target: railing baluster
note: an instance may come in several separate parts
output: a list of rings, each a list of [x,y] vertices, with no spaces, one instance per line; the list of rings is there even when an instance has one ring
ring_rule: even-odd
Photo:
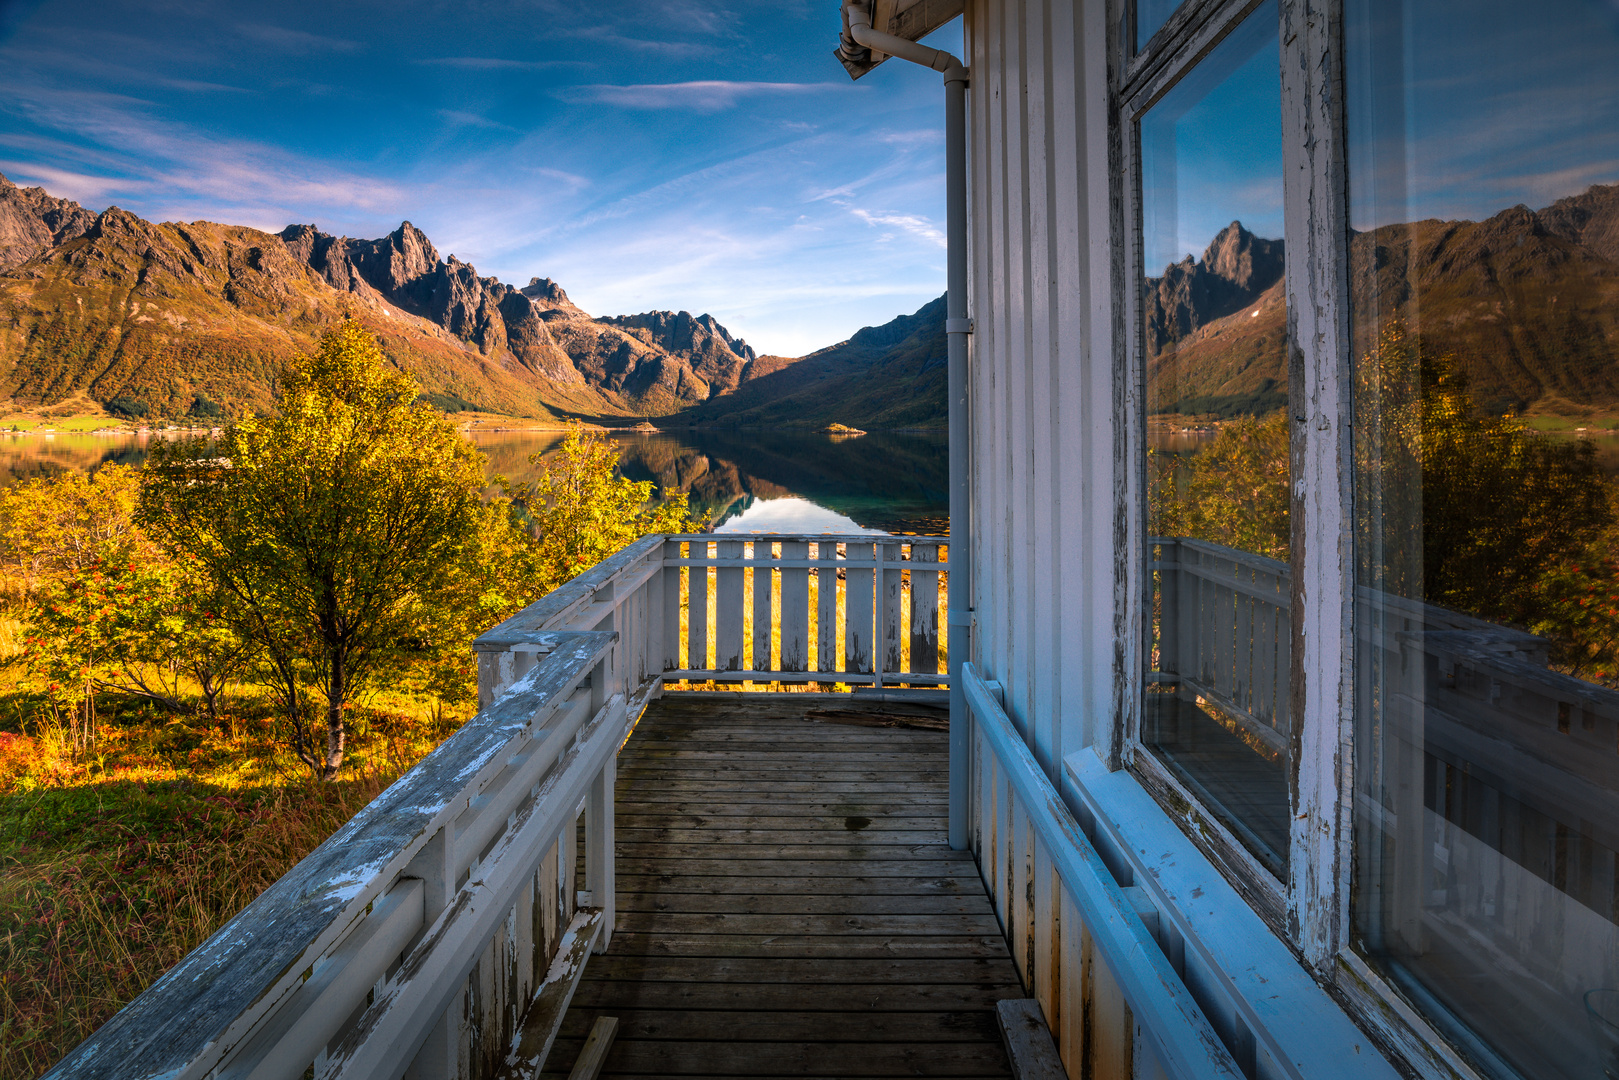
[[[665,566],[662,583],[662,656],[663,670],[668,671],[682,668],[684,655],[681,645],[681,601],[680,597],[683,568],[677,566]],[[670,539],[664,546],[665,559],[680,559],[683,546],[679,539]]]
[[[826,565],[817,569],[817,657],[816,670],[820,672],[835,672],[839,670],[839,644],[837,629],[838,580],[836,543],[824,541],[817,544],[817,561]]]
[[[710,671],[707,659],[708,631],[708,605],[710,569],[708,564],[710,543],[706,540],[693,540],[689,546],[694,564],[689,567],[687,620],[688,652],[687,668],[698,671]]]
[[[780,623],[781,667],[782,672],[805,672],[809,670],[808,631],[809,610],[808,605],[808,568],[801,567],[783,567],[781,574],[781,619]],[[782,558],[784,562],[794,560],[807,561],[808,545],[805,541],[787,541],[782,543]]]
[[[902,607],[902,578],[901,551],[899,543],[882,543],[877,546],[881,552],[881,574],[879,608],[881,623],[881,655],[878,670],[878,686],[902,681],[895,677],[904,671],[900,626]]]
[[[744,569],[739,567],[722,567],[717,570],[716,595],[716,671],[742,671],[744,655],[743,647]],[[728,540],[717,543],[718,558],[722,560],[740,560],[744,551],[741,540]]]
[[[937,562],[937,545],[914,540],[911,546],[910,672],[926,674],[938,673],[938,630],[939,572],[925,567]]]
[[[874,572],[871,567],[851,567],[846,572],[845,666],[851,674],[871,674],[874,670]],[[874,544],[865,542],[851,542],[846,545],[847,557],[850,562],[861,560],[869,562],[874,559]]]
[[[752,669],[759,672],[774,671],[772,641],[772,599],[774,588],[774,576],[771,567],[773,560],[773,544],[769,539],[761,538],[752,542],[754,568],[753,572],[753,648]]]

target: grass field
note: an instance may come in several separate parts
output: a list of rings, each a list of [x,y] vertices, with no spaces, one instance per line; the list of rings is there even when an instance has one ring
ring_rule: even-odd
[[[111,708],[92,751],[76,760],[67,752],[64,733],[24,719],[39,714],[37,704],[16,693],[0,696],[0,1080],[36,1077],[244,906],[459,725],[464,716],[448,716],[410,699],[380,697],[353,713],[345,780],[319,785],[276,738],[276,724],[260,701],[235,699],[222,730],[198,718],[175,718],[145,707]]]

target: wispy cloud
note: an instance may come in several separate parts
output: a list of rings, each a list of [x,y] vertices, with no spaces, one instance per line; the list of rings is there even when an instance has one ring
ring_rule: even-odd
[[[360,49],[360,43],[267,24],[238,24],[237,31],[244,36],[258,42],[287,52],[300,53],[323,52],[351,52]]]
[[[509,131],[514,131],[518,130],[510,126],[473,113],[447,109],[439,109],[434,111],[438,116],[454,126]]]
[[[663,57],[670,59],[710,55],[717,51],[714,45],[704,42],[692,42],[664,39],[647,39],[624,34],[606,26],[588,25],[564,31],[564,36],[587,39],[600,44]]]
[[[0,160],[0,171],[20,186],[37,186],[45,188],[51,195],[71,199],[96,210],[103,208],[99,201],[110,192],[127,191],[148,186],[124,179],[90,175],[57,168],[37,163],[12,160]]]
[[[488,57],[449,57],[418,58],[411,62],[421,65],[449,67],[466,70],[510,71],[530,71],[569,67],[589,67],[594,65],[587,61],[571,60],[543,60],[535,61]]]
[[[208,213],[235,212],[262,224],[319,208],[391,215],[403,200],[399,185],[355,173],[276,147],[244,139],[215,137],[185,125],[153,117],[146,103],[118,95],[79,91],[49,91],[0,81],[0,107],[41,127],[65,133],[69,138],[33,137],[38,151],[50,146],[57,161],[92,159],[101,175],[64,173],[64,178],[89,199],[105,193],[143,191],[162,192],[172,212],[184,212],[187,205],[205,207]]]
[[[557,91],[557,96],[572,103],[600,103],[624,108],[653,110],[684,109],[708,113],[735,107],[743,98],[763,95],[812,93],[844,89],[839,83],[801,83],[703,80],[677,83],[620,85],[595,84],[564,88]]]
[[[919,215],[894,213],[873,213],[857,208],[850,212],[871,227],[897,229],[925,240],[941,248],[947,247],[947,239],[944,233],[928,219]],[[888,233],[882,239],[891,239],[894,234]]]

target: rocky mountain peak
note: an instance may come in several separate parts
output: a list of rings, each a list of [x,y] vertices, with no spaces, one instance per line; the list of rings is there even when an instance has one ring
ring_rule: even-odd
[[[74,201],[52,197],[42,187],[21,188],[0,173],[0,272],[11,269],[57,245],[83,235],[95,221],[96,216]]]
[[[1560,199],[1538,212],[1537,216],[1550,234],[1581,244],[1612,262],[1619,263],[1619,184],[1609,185],[1592,185],[1582,194]]]
[[[1189,256],[1165,268],[1163,277],[1146,279],[1146,343],[1148,356],[1156,356],[1166,345],[1185,338],[1201,326],[1247,307],[1281,281],[1285,267],[1284,242],[1257,237],[1236,220],[1219,231],[1198,261]]]
[[[637,337],[671,352],[715,352],[721,350],[748,362],[756,358],[755,351],[740,338],[735,338],[709,314],[694,317],[689,312],[652,311],[635,315],[608,317],[597,320],[605,324],[640,332]]]
[[[1238,290],[1256,294],[1280,279],[1284,269],[1282,242],[1259,239],[1238,221],[1233,221],[1218,233],[1204,253],[1202,262],[1206,271],[1230,283]]]

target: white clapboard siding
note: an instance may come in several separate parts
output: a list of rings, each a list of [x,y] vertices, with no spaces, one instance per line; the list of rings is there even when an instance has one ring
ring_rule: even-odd
[[[971,384],[975,663],[1005,687],[1007,708],[1043,768],[1053,777],[1064,754],[1105,738],[1113,720],[1115,508],[1111,266],[1109,260],[1104,5],[1057,0],[985,0],[967,4],[965,50],[972,77],[969,99]]]

